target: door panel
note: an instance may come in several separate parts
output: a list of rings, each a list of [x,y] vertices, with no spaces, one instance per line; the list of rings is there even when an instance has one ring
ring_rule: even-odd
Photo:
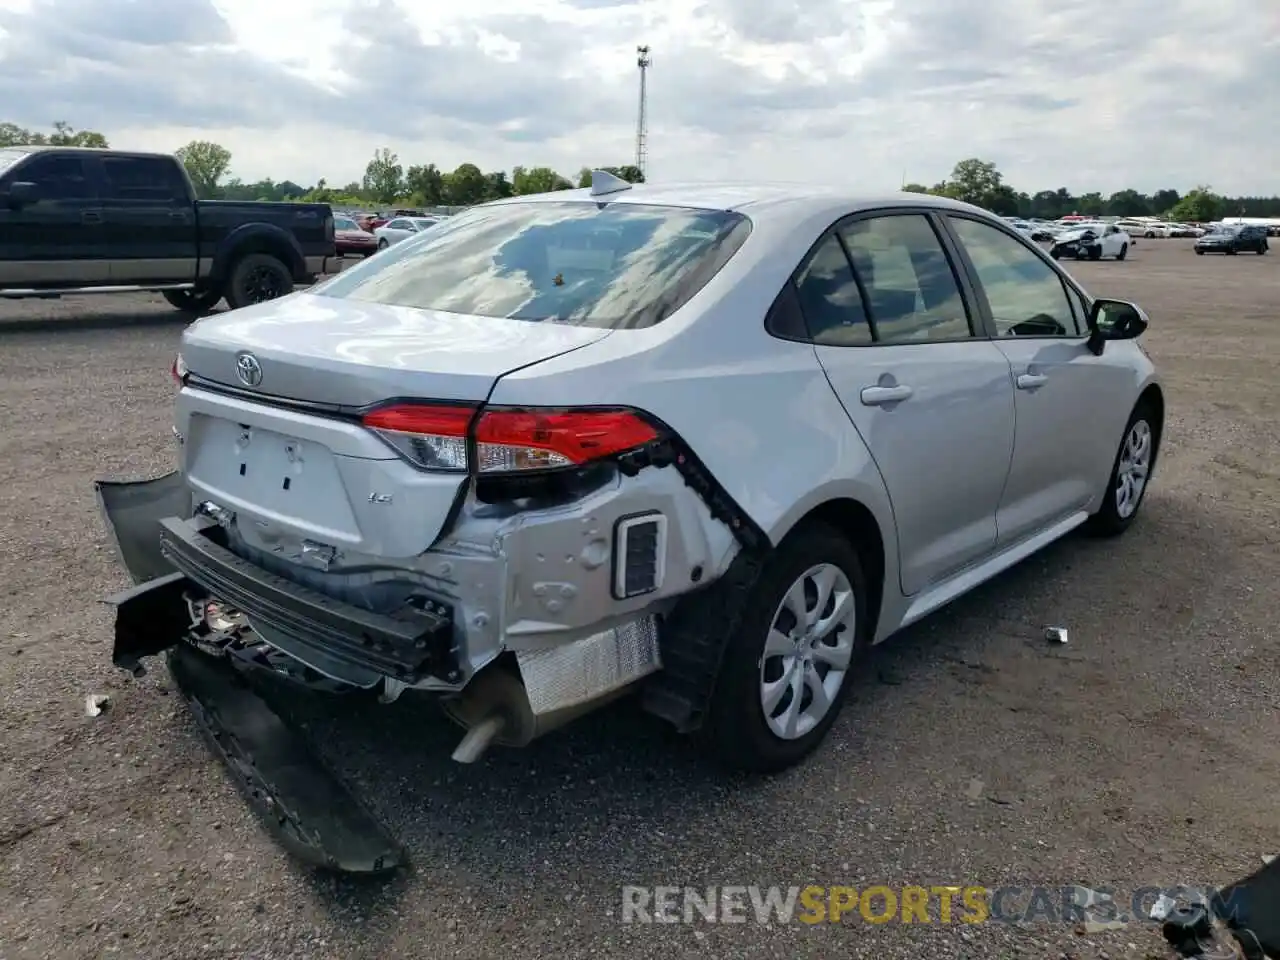
[[[915,594],[992,552],[996,543],[995,515],[1010,463],[1014,434],[1014,404],[1007,359],[989,340],[972,335],[973,326],[950,261],[927,217],[917,213],[851,219],[820,245],[795,280],[819,362],[882,474],[892,504],[899,545],[901,590],[907,595]]]
[[[994,226],[971,218],[949,217],[949,224],[969,262],[997,335],[994,343],[1009,362],[1013,381],[1017,421],[1013,461],[996,518],[1001,547],[1022,540],[1084,507],[1098,492],[1111,465],[1117,439],[1109,427],[1117,415],[1127,418],[1132,372],[1088,351],[1084,300],[1065,281],[1061,273],[1038,252]]]
[[[110,272],[112,282],[119,284],[172,283],[191,282],[196,278],[198,241],[193,205],[187,195],[187,187],[170,160],[154,157],[108,156],[101,159],[104,187],[103,207],[106,233],[113,250]]]
[[[34,182],[39,192],[37,200],[17,210],[0,203],[0,286],[23,288],[49,286],[90,286],[107,282],[108,270],[97,190],[92,173],[79,156],[39,154],[8,171],[3,183]]]

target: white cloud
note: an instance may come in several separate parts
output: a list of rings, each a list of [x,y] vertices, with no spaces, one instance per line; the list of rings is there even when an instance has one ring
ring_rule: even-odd
[[[106,133],[114,145],[170,150],[193,138],[217,139],[232,151],[234,172],[244,178],[356,180],[376,146],[390,146],[405,162],[476,163],[484,170],[546,164],[570,175],[583,165],[627,163],[632,158],[637,94],[636,43],[650,43],[650,178],[819,179],[877,190],[896,187],[903,178],[933,183],[965,156],[994,160],[1017,189],[1149,190],[1207,182],[1228,193],[1274,193],[1280,133],[1273,119],[1280,76],[1280,6],[1249,0],[1024,0],[1017,4],[963,0],[476,0],[450,5],[374,0],[0,0],[0,119],[43,128],[58,120]]]

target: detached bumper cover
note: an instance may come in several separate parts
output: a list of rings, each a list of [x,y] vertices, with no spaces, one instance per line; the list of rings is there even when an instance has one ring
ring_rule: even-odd
[[[216,598],[243,612],[252,624],[270,630],[284,642],[361,669],[374,671],[407,683],[415,683],[430,675],[453,681],[460,677],[451,610],[439,603],[431,610],[409,607],[390,615],[375,613],[343,603],[275,575],[243,559],[212,539],[221,531],[213,521],[168,518],[160,521],[160,551],[172,567]]]

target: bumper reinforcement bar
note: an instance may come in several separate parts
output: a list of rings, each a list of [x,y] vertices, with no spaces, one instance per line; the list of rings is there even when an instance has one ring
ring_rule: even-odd
[[[431,675],[452,681],[459,677],[451,611],[444,604],[433,604],[438,612],[410,607],[391,615],[376,613],[346,604],[294,583],[240,558],[212,538],[222,531],[211,521],[188,521],[172,518],[160,520],[160,550],[173,567],[217,598],[244,613],[253,625],[277,632],[292,644],[411,684]]]

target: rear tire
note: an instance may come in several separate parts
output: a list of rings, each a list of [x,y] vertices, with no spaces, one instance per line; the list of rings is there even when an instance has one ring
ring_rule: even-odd
[[[825,524],[809,523],[792,532],[766,562],[747,600],[737,632],[730,638],[699,739],[717,761],[731,768],[754,773],[775,773],[799,763],[819,745],[836,719],[870,638],[866,583],[857,551],[845,536]],[[814,630],[806,635],[805,621],[794,611],[802,601],[805,617],[815,620]],[[831,632],[822,635],[824,622]]]
[[[1087,522],[1085,529],[1094,536],[1113,537],[1125,532],[1137,516],[1150,484],[1157,458],[1162,426],[1155,418],[1156,409],[1150,402],[1140,399],[1126,424],[1108,481],[1106,492],[1101,507]]]
[[[1226,255],[1233,256],[1238,255],[1238,251],[1234,248],[1229,248],[1225,250]]]
[[[1267,243],[1262,243],[1264,244],[1260,245],[1256,252],[1257,255],[1262,255],[1266,254],[1269,249]]]
[[[291,272],[281,260],[269,254],[256,253],[246,255],[232,265],[230,270],[226,298],[233,310],[286,296],[293,291],[294,283]]]
[[[1203,256],[1205,252],[1203,249],[1195,249],[1196,256],[1197,255]]]
[[[1123,244],[1120,251],[1115,258],[1119,261],[1122,261],[1126,259],[1128,250],[1128,244]]]
[[[220,290],[208,291],[178,290],[162,290],[162,295],[169,304],[184,313],[196,316],[201,316],[207,314],[223,300],[223,294]]]

